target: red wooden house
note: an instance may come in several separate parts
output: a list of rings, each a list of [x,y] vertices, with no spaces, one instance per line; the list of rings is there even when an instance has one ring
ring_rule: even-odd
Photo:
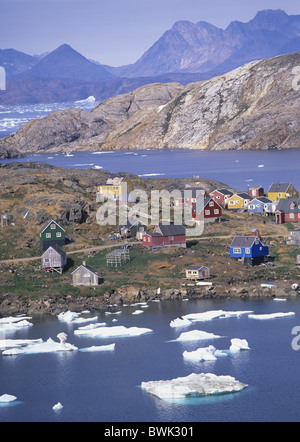
[[[211,222],[220,221],[222,216],[222,207],[211,197],[205,197],[203,203],[201,201],[197,204],[194,205],[192,209],[192,217],[197,221]]]
[[[259,197],[263,197],[265,193],[264,190],[264,188],[260,187],[253,187],[249,188],[249,195],[254,198]]]
[[[224,188],[225,189],[218,189],[212,192],[211,193],[210,195],[216,203],[224,207],[226,207],[227,203],[227,199],[231,197],[233,194],[234,193],[229,190]]]
[[[186,247],[186,233],[185,228],[181,225],[174,225],[172,222],[170,225],[166,225],[160,224],[156,225],[153,233],[147,233],[143,235],[143,245],[149,248],[153,249],[157,249],[165,247]]]
[[[209,196],[207,192],[204,189],[200,188],[187,188],[183,193],[183,197],[177,200],[176,199],[175,205],[178,207],[182,207],[185,205],[192,207],[196,202],[199,197],[203,196],[207,197]]]
[[[279,200],[275,214],[275,222],[278,224],[282,224],[286,222],[296,222],[296,223],[300,222],[300,198],[283,198]]]

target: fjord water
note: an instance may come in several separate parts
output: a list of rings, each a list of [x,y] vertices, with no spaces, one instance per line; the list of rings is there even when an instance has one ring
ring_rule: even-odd
[[[272,300],[210,300],[150,302],[141,315],[131,315],[137,307],[123,307],[120,315],[104,316],[104,312],[99,313],[99,321],[112,325],[133,326],[151,328],[153,333],[135,337],[111,338],[106,339],[81,337],[73,334],[77,326],[60,322],[55,318],[46,320],[35,318],[33,326],[13,334],[10,338],[40,338],[57,340],[56,335],[63,330],[68,336],[68,341],[79,348],[116,343],[114,352],[76,352],[6,356],[0,355],[0,395],[5,393],[17,396],[17,402],[0,406],[0,422],[20,421],[151,422],[259,421],[300,421],[300,351],[292,350],[293,328],[300,325],[300,300],[293,298],[283,303]],[[248,384],[248,388],[238,393],[211,397],[168,402],[149,395],[139,387],[142,381],[165,380],[204,372],[220,375],[230,375],[242,382]],[[210,310],[245,311],[251,310],[258,314],[294,311],[295,317],[267,320],[254,320],[245,315],[235,318],[221,318],[205,322],[198,322],[182,328],[170,328],[170,321],[187,313],[204,312]],[[210,362],[198,363],[184,360],[182,355],[185,350],[192,351],[212,344],[218,349],[228,349],[232,338],[246,339],[251,349]],[[192,342],[173,342],[181,333],[189,330],[203,330],[223,337],[215,340]],[[56,412],[51,409],[58,402],[62,402],[63,409]],[[119,322],[111,322],[116,317]]]
[[[107,170],[112,173],[124,172],[131,173],[147,178],[155,177],[184,178],[192,178],[196,176],[222,182],[236,189],[245,190],[252,186],[263,186],[266,191],[273,182],[291,182],[296,188],[300,190],[300,149],[259,151],[207,151],[184,149],[148,149],[137,151],[106,151],[61,153],[57,154],[50,153],[46,154],[29,154],[24,158],[13,160],[7,160],[1,162],[10,162],[14,161],[23,162],[33,161],[38,162],[45,162],[60,167],[79,169],[95,168]]]

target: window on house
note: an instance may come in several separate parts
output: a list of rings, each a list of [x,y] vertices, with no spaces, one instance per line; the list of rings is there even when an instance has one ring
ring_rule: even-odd
[[[77,274],[75,275],[76,279],[80,279],[80,274]]]
[[[57,232],[56,235],[57,238],[61,238],[62,235],[61,232]]]
[[[205,210],[205,215],[210,215],[210,210]]]
[[[210,201],[209,204],[210,207],[213,207],[214,206],[214,202],[212,201]]]
[[[172,241],[174,240],[174,236],[169,236],[169,240]]]
[[[292,218],[294,218],[294,213],[290,213],[290,218],[294,219]]]
[[[55,224],[51,224],[51,228],[52,230],[56,228],[56,225]]]
[[[250,248],[246,248],[245,252],[246,254],[250,254]]]
[[[241,248],[234,248],[233,251],[234,254],[240,254],[241,252]]]
[[[49,239],[51,238],[51,233],[46,233],[46,238]]]
[[[219,209],[214,209],[214,214],[219,214]]]
[[[234,205],[237,203],[234,201],[229,201],[229,205]]]

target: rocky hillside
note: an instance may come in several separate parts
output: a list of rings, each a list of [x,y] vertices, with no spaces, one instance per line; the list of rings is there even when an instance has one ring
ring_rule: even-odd
[[[300,117],[298,112],[300,101],[300,94],[293,85],[295,78],[294,68],[300,65],[300,52],[248,64],[229,73],[206,81],[190,84],[185,87],[177,83],[148,85],[128,94],[117,96],[104,101],[91,112],[74,109],[54,113],[42,119],[33,121],[23,126],[14,134],[0,141],[0,149],[17,149],[21,152],[90,150],[139,149],[158,147],[204,149],[218,150],[225,149],[250,149],[295,148],[300,147]]]

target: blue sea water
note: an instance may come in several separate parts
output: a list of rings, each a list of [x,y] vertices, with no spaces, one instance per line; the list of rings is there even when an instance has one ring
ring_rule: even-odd
[[[0,407],[0,422],[182,422],[280,422],[300,421],[300,351],[292,350],[293,328],[300,325],[300,300],[294,298],[282,303],[271,300],[249,300],[231,299],[215,301],[208,300],[151,302],[142,315],[131,315],[137,307],[123,307],[121,315],[104,316],[104,312],[99,313],[99,321],[112,325],[134,326],[151,328],[153,333],[135,337],[111,338],[106,339],[81,337],[73,334],[76,326],[60,322],[55,318],[51,320],[33,319],[33,326],[13,334],[10,338],[40,338],[57,340],[56,335],[63,330],[68,336],[68,341],[80,348],[115,343],[115,351],[90,353],[77,351],[61,353],[6,356],[0,355],[0,395],[5,393],[15,395],[18,401]],[[249,386],[242,392],[226,395],[169,402],[150,395],[140,388],[142,381],[166,380],[202,372],[220,375],[230,375]],[[170,321],[185,314],[219,309],[224,310],[251,310],[257,314],[295,311],[295,317],[267,320],[254,320],[245,315],[238,318],[221,318],[206,322],[196,322],[187,327],[175,329],[170,327]],[[251,349],[210,362],[188,362],[183,359],[183,352],[212,345],[219,349],[228,349],[232,338],[246,339]],[[198,329],[224,337],[215,340],[192,342],[173,342],[183,332]],[[58,412],[52,411],[52,406],[60,401],[64,408]],[[114,316],[119,322],[111,322]]]

